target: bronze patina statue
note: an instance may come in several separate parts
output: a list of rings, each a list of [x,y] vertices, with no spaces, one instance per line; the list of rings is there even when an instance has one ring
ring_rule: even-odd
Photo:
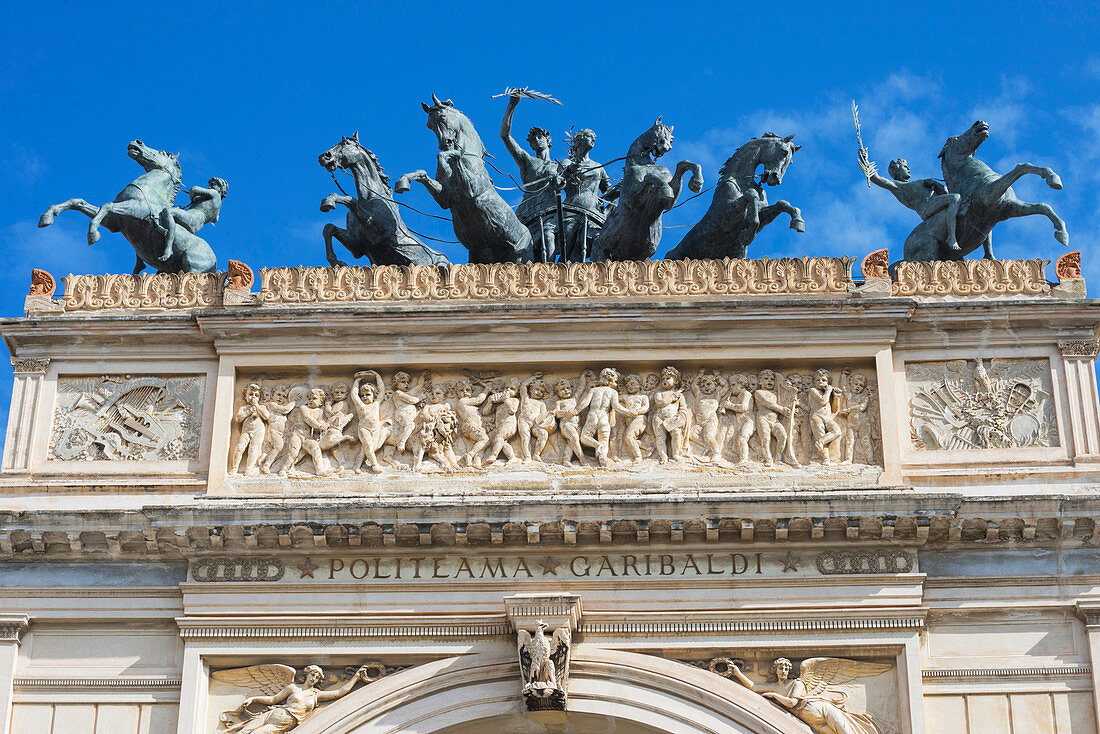
[[[759,138],[754,138],[736,150],[720,170],[711,205],[701,221],[688,232],[678,246],[669,252],[665,259],[700,259],[743,258],[757,233],[783,212],[790,216],[790,229],[804,233],[805,227],[800,210],[783,199],[769,206],[764,185],[779,186],[795,152],[801,148],[791,142],[795,135],[781,137],[773,133],[767,133]],[[756,180],[756,171],[762,166],[760,181]]]
[[[142,166],[145,172],[125,187],[112,202],[97,207],[80,198],[74,198],[48,208],[40,217],[38,227],[45,227],[52,224],[56,215],[67,210],[77,210],[91,218],[87,237],[90,245],[100,240],[100,226],[123,235],[136,251],[135,275],[149,265],[164,273],[198,273],[215,272],[217,268],[216,258],[208,243],[195,234],[204,223],[217,221],[223,199],[229,186],[221,179],[212,178],[209,190],[197,186],[191,190],[192,211],[178,209],[173,205],[181,184],[182,173],[177,154],[150,148],[137,139],[127,145],[128,156]]]
[[[530,231],[536,258],[542,262],[554,262],[558,255],[558,232],[561,207],[559,179],[560,165],[549,156],[552,143],[550,132],[540,127],[531,127],[526,140],[533,150],[534,155],[524,150],[511,135],[513,115],[522,96],[521,91],[510,89],[508,103],[500,128],[500,137],[520,169],[523,197],[516,210],[518,218]]]
[[[456,239],[469,250],[469,261],[473,263],[526,262],[532,260],[532,237],[512,209],[497,192],[483,162],[487,152],[471,121],[448,100],[440,100],[433,94],[431,106],[421,103],[428,116],[427,126],[436,133],[440,151],[437,157],[437,172],[434,179],[423,170],[412,171],[400,177],[393,189],[399,194],[408,191],[413,180],[423,184],[441,208],[450,209]]]
[[[563,249],[563,260],[569,262],[582,262],[587,259],[591,244],[598,235],[610,203],[600,197],[611,188],[609,176],[602,165],[590,159],[589,153],[595,145],[596,135],[591,129],[582,129],[570,135],[570,148],[569,157],[561,162],[565,199],[562,205],[564,226]]]
[[[661,215],[675,205],[680,193],[684,174],[691,172],[688,188],[696,194],[702,190],[702,171],[698,164],[687,161],[679,161],[674,173],[654,161],[671,150],[673,140],[672,127],[664,125],[660,116],[650,128],[636,139],[628,149],[622,182],[604,195],[605,199],[617,199],[617,204],[607,217],[593,246],[592,260],[643,260],[651,258],[659,245],[662,233]]]
[[[350,171],[355,183],[356,197],[332,193],[321,202],[321,212],[331,212],[337,203],[347,207],[346,230],[328,222],[322,231],[326,249],[326,256],[330,265],[345,265],[337,257],[332,246],[333,237],[340,242],[357,258],[367,256],[373,265],[399,265],[422,264],[446,265],[450,263],[443,254],[425,245],[410,233],[402,219],[387,178],[375,154],[361,145],[357,130],[352,137],[343,137],[341,141],[320,155],[317,162],[335,177],[336,169]]]

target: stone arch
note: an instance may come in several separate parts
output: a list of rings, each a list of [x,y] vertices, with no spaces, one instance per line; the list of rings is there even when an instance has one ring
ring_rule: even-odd
[[[595,715],[630,723],[634,730],[673,734],[810,734],[810,729],[793,716],[737,684],[696,667],[643,654],[578,646],[571,663],[569,687],[569,710],[579,715]],[[518,721],[525,715],[519,696],[519,672],[516,660],[495,655],[479,654],[434,661],[386,677],[347,696],[322,709],[296,729],[294,734],[445,734],[448,730],[470,722],[508,717]],[[534,725],[526,731],[538,732],[543,729]]]

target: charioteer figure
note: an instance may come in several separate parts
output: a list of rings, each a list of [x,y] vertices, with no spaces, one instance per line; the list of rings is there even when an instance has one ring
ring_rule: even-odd
[[[597,236],[603,223],[609,203],[601,197],[611,186],[609,177],[602,165],[589,158],[589,153],[594,146],[596,135],[591,129],[582,129],[571,136],[570,156],[561,163],[565,199],[563,203],[563,257],[566,262],[582,262],[587,259],[591,243]]]
[[[516,210],[517,216],[531,233],[536,259],[543,262],[554,262],[558,255],[559,210],[561,206],[560,191],[560,165],[549,156],[552,140],[549,131],[539,127],[531,127],[527,139],[534,155],[524,150],[512,136],[512,121],[515,110],[522,96],[517,90],[510,94],[500,131],[501,139],[519,167],[522,181],[523,197]]]

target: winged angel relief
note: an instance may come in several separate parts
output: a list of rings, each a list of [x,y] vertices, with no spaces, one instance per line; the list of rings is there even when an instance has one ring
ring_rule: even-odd
[[[334,689],[322,690],[317,687],[326,677],[319,665],[309,665],[304,670],[304,681],[301,685],[295,681],[296,673],[294,668],[279,664],[264,664],[213,672],[211,678],[237,687],[258,690],[262,695],[248,697],[238,708],[222,713],[219,718],[224,734],[278,734],[293,730],[321,704],[340,698],[349,693],[359,682],[370,683],[386,674],[385,667],[375,662],[358,668],[346,682]]]
[[[833,688],[858,679],[879,675],[890,670],[891,665],[825,657],[809,658],[801,662],[798,678],[789,679],[793,666],[790,660],[782,657],[772,661],[772,680],[762,683],[754,683],[740,669],[737,661],[719,658],[711,662],[711,670],[736,680],[751,690],[787,709],[810,727],[816,734],[879,734],[878,725],[870,715],[846,711],[847,693]]]
[[[552,638],[547,639],[543,632],[548,627],[547,623],[539,620],[533,635],[525,630],[518,630],[518,655],[524,684],[522,694],[528,710],[564,710],[565,706],[571,636],[569,628],[563,627],[554,631]]]
[[[981,358],[971,362],[963,360],[909,364],[906,369],[910,395],[911,437],[915,448],[927,450],[966,450],[1058,445],[1051,391],[1049,365],[1045,360],[991,359],[988,368]]]

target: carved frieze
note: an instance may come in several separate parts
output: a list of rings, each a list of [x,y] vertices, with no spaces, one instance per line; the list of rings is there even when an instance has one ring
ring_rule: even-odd
[[[104,275],[69,275],[64,279],[65,285],[61,305],[66,310],[198,308],[220,305],[221,299],[223,275],[215,273],[157,273],[137,275],[112,274]]]
[[[399,301],[592,298],[655,296],[705,296],[775,294],[846,293],[851,282],[850,270],[855,258],[801,258],[768,259],[678,260],[568,263],[480,264],[349,267],[281,267],[260,269],[261,296],[264,303],[310,303],[376,301]]]
[[[198,458],[205,379],[203,375],[161,376],[102,375],[98,376],[63,376],[58,379],[56,408],[54,414],[48,458],[53,461],[80,461],[97,460],[120,461],[185,460]]]
[[[892,292],[896,296],[913,296],[1042,295],[1050,292],[1050,285],[1045,278],[1045,268],[1049,261],[1040,259],[1028,260],[1002,260],[972,259],[959,261],[902,262],[898,264]]]
[[[1046,359],[980,359],[906,363],[911,440],[916,450],[946,450],[959,451],[1032,447],[1050,447],[1059,445],[1049,363]]]
[[[521,467],[560,471],[579,465],[582,469],[633,470],[664,466],[750,472],[757,466],[803,467],[881,465],[878,404],[874,381],[863,372],[749,367],[684,371],[668,365],[659,371],[623,374],[616,368],[561,373],[423,372],[416,378],[401,369],[387,376],[371,369],[306,382],[261,378],[240,381],[228,472],[248,476],[276,473],[289,477],[334,476],[410,469],[422,472],[480,472]]]

